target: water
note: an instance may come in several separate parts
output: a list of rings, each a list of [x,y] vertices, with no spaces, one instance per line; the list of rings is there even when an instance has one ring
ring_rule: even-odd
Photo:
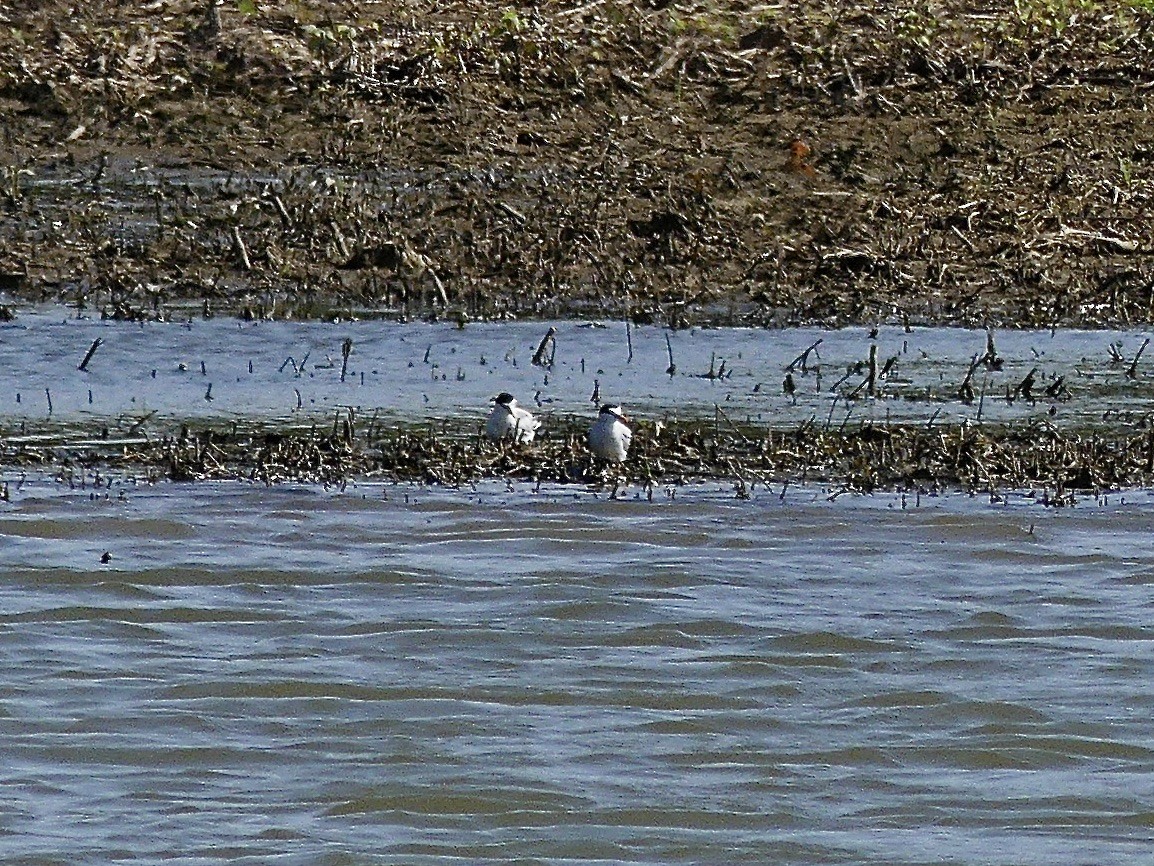
[[[1137,423],[1148,410],[1154,381],[1154,353],[1126,374],[1145,337],[1141,332],[998,332],[997,351],[1006,363],[1000,371],[977,369],[971,383],[977,399],[968,406],[957,395],[972,358],[986,351],[986,334],[969,330],[881,328],[877,338],[879,366],[896,359],[877,399],[863,399],[870,339],[865,329],[825,331],[816,328],[775,331],[744,329],[669,331],[654,327],[625,328],[623,324],[558,323],[554,369],[546,371],[529,363],[546,327],[543,323],[470,324],[462,331],[449,324],[241,322],[231,319],[135,324],[78,319],[61,307],[24,312],[15,323],[0,325],[0,422],[31,435],[72,427],[88,433],[105,424],[113,435],[152,434],[183,420],[330,423],[338,407],[352,407],[387,420],[483,419],[492,396],[509,390],[548,421],[555,416],[594,416],[596,400],[618,402],[640,420],[714,415],[719,406],[728,419],[790,427],[814,419],[823,423],[991,420],[1071,425]],[[795,369],[796,398],[783,394],[785,367],[818,340],[804,371]],[[1036,401],[1005,398],[1034,369]],[[1065,399],[1049,399],[1043,392],[1063,376]],[[102,341],[84,372],[78,366],[96,338]],[[354,342],[347,366],[340,350],[346,337]],[[1108,347],[1119,344],[1123,362],[1112,362]],[[666,375],[672,350],[675,375]]]
[[[30,477],[0,507],[0,744],[0,861],[44,864],[131,861],[193,864],[692,863],[1082,864],[1154,862],[1154,705],[1152,497],[1138,491],[1055,511],[1020,495],[998,504],[962,496],[835,498],[818,485],[755,491],[752,501],[736,501],[730,488],[702,485],[614,502],[579,488],[532,489],[495,483],[461,491],[361,484],[340,491],[287,485],[135,485],[123,478],[95,493]]]
[[[1154,863],[1154,666],[1149,535],[1154,499],[1138,490],[1053,511],[1023,493],[998,503],[959,495],[836,497],[819,485],[764,489],[739,502],[729,486],[698,485],[611,500],[580,487],[535,489],[496,482],[458,490],[356,483],[342,490],[295,486],[136,484],[129,475],[85,476],[79,488],[1,467],[12,501],[0,503],[0,783],[0,861],[45,864],[118,862],[347,864],[396,863]],[[1126,375],[1143,334],[1074,331],[998,333],[1004,370],[976,372],[974,406],[955,398],[962,375],[986,336],[974,331],[882,328],[878,356],[899,358],[878,399],[847,401],[871,343],[865,331],[664,330],[559,323],[556,365],[548,372],[529,364],[544,324],[241,323],[229,319],[136,325],[79,319],[47,307],[0,327],[0,424],[26,438],[92,435],[103,424],[122,436],[146,435],[181,421],[312,423],[348,406],[392,420],[483,419],[491,395],[510,389],[544,418],[591,413],[593,389],[643,419],[714,414],[784,426],[816,419],[1137,424],[1148,408],[1151,379],[1144,362]],[[1003,394],[1036,366],[1039,391],[1064,375],[1070,399],[1007,402]],[[780,390],[786,364],[819,339],[793,401]],[[95,338],[103,340],[85,372],[75,369]],[[343,382],[341,342],[354,340]]]

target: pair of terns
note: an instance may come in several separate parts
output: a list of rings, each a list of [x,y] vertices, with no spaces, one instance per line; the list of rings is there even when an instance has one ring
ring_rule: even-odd
[[[632,437],[632,433],[621,407],[606,404],[601,407],[598,417],[588,432],[588,446],[595,456],[605,461],[619,463],[625,461]],[[532,442],[541,423],[529,411],[520,406],[511,394],[504,392],[494,398],[494,407],[486,422],[485,431],[487,437],[492,440],[511,440],[519,444],[526,444]]]

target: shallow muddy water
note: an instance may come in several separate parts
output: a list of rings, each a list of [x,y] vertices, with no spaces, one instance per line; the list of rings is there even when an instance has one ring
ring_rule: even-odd
[[[734,499],[730,487],[703,485],[614,501],[575,487],[541,489],[492,483],[461,490],[360,484],[345,488],[106,483],[97,494],[29,477],[1,504],[0,725],[4,749],[0,852],[23,863],[171,862],[176,863],[917,863],[1048,864],[1154,862],[1154,653],[1154,557],[1148,544],[1154,498],[1138,492],[1055,511],[1018,496],[999,504],[968,496],[836,498],[814,484]]]
[[[76,319],[63,307],[22,314],[16,322],[0,326],[0,422],[24,424],[26,433],[57,426],[115,425],[115,429],[148,432],[178,419],[302,422],[329,419],[338,407],[355,407],[365,416],[412,421],[483,417],[493,395],[508,390],[544,417],[595,414],[595,400],[617,402],[641,420],[715,415],[718,406],[726,419],[789,426],[812,420],[834,424],[934,419],[939,422],[1048,418],[1061,425],[1143,416],[1154,394],[1154,352],[1126,374],[1145,335],[1103,331],[999,332],[996,337],[1002,370],[977,369],[970,383],[976,399],[967,406],[957,396],[971,360],[987,349],[984,331],[882,328],[876,339],[879,369],[895,359],[876,399],[864,399],[870,339],[866,329],[692,330],[673,332],[655,327],[559,323],[553,369],[534,367],[530,361],[547,325],[539,323],[471,324],[461,330],[449,324],[239,322],[233,319],[137,324]],[[794,372],[795,398],[782,393],[786,366],[820,339],[817,349]],[[1034,369],[1033,401],[1005,397]],[[84,371],[77,369],[96,339],[102,340]],[[346,367],[341,350],[345,338],[354,341]],[[1111,362],[1110,345],[1117,343],[1122,362]],[[1058,376],[1064,385],[1046,396]],[[672,351],[675,375],[666,375]]]

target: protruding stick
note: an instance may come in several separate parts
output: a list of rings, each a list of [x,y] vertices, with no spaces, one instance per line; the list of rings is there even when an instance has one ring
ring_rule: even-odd
[[[551,368],[554,362],[556,346],[555,337],[557,328],[550,326],[546,333],[540,342],[534,355],[531,362],[532,365],[547,368]]]
[[[787,372],[795,372],[800,364],[801,372],[807,372],[807,368],[808,356],[817,350],[817,348],[823,340],[818,339],[788,365],[786,369]]]
[[[234,226],[232,232],[236,253],[240,259],[242,268],[246,271],[252,271],[252,266],[248,251],[241,235],[239,226]]]
[[[632,328],[628,297],[627,299],[627,306],[625,318],[627,345],[628,354],[627,363],[631,363],[633,359]]]
[[[1133,379],[1137,378],[1137,369],[1139,361],[1142,355],[1150,342],[1150,338],[1146,338],[1134,358],[1126,373],[1127,377]]]
[[[102,338],[96,338],[84,356],[82,361],[78,367],[78,370],[82,371],[86,371],[89,363],[96,351],[103,342]]]
[[[353,346],[353,342],[351,338],[346,338],[342,344],[342,366],[340,380],[343,383],[346,377],[349,357]]]

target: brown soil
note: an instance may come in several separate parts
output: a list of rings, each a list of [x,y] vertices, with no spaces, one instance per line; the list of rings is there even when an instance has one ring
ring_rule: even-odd
[[[5,146],[0,154],[0,287],[14,303],[59,299],[118,317],[167,316],[175,305],[192,303],[252,316],[443,315],[454,317],[602,315],[678,325],[704,321],[762,324],[908,321],[1033,326],[1120,324],[1154,319],[1154,244],[1146,217],[1154,185],[1153,14],[1134,5],[1066,0],[881,4],[626,3],[616,0],[519,6],[426,0],[270,3],[253,0],[152,2],[15,0],[0,7],[0,108]]]

